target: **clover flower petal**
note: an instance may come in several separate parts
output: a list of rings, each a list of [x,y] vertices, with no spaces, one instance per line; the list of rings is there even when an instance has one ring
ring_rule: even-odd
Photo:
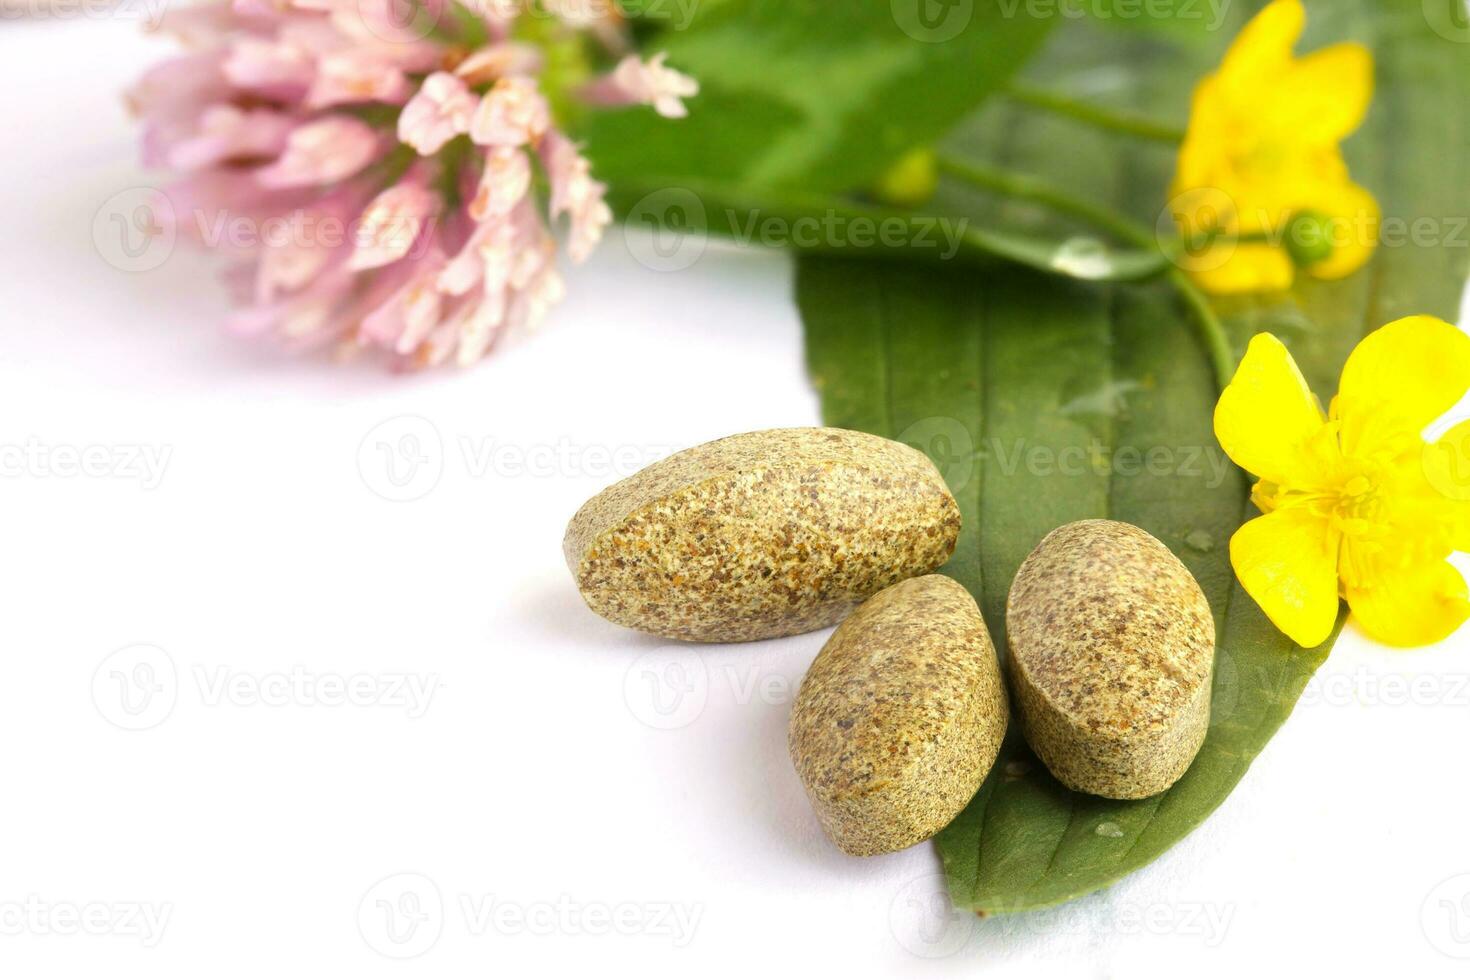
[[[527,5],[507,2],[461,5],[443,0],[275,0],[213,0],[166,15],[161,28],[185,40],[195,52],[157,66],[130,92],[130,104],[145,120],[145,160],[183,173],[169,193],[177,231],[238,261],[230,276],[247,307],[229,319],[238,333],[272,336],[292,347],[379,351],[396,367],[471,362],[538,322],[565,292],[557,255],[583,261],[599,241],[613,216],[580,148],[562,133],[553,105],[570,109],[585,76],[559,77],[541,44],[579,45],[579,55],[608,66],[625,57],[633,39],[620,17],[586,16],[582,4],[552,5],[533,15],[557,18],[554,33],[531,21]],[[696,84],[657,58],[646,64],[634,58],[623,74],[637,84],[639,97],[667,115],[679,115]],[[566,220],[565,246],[560,250],[547,221]],[[545,190],[532,179],[538,170],[547,177]]]

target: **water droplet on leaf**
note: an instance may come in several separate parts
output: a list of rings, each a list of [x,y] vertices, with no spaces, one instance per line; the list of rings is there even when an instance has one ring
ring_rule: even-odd
[[[1051,257],[1050,264],[1056,270],[1081,279],[1093,280],[1102,279],[1112,274],[1114,267],[1111,255],[1104,243],[1092,238],[1078,237],[1064,242]]]

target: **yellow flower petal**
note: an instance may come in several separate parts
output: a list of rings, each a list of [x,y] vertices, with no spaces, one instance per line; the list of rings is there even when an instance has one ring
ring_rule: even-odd
[[[1294,45],[1302,33],[1305,21],[1305,11],[1300,0],[1274,0],[1248,22],[1231,45],[1222,62],[1219,77],[1224,86],[1237,92],[1259,89],[1290,62]]]
[[[1470,551],[1470,420],[1455,425],[1434,442],[1425,444],[1422,451],[1422,472],[1430,492],[1434,497],[1436,515],[1453,550]]]
[[[1339,608],[1337,560],[1338,539],[1326,518],[1316,516],[1304,507],[1291,507],[1253,519],[1241,527],[1230,540],[1231,562],[1243,587],[1279,629],[1302,647],[1316,647],[1327,639],[1335,623]]]
[[[1348,587],[1346,596],[1355,618],[1362,629],[1376,640],[1393,646],[1410,647],[1438,642],[1453,633],[1470,615],[1470,599],[1464,577],[1449,563],[1440,561],[1380,575],[1372,588],[1365,589]]]
[[[1216,169],[1228,151],[1228,144],[1223,138],[1227,108],[1217,76],[1208,76],[1197,85],[1193,94],[1186,136],[1180,148],[1175,178],[1170,191],[1171,199],[1195,188],[1208,186],[1212,180]]]
[[[1333,415],[1341,420],[1341,447],[1346,456],[1393,458],[1408,453],[1420,454],[1421,432],[1458,402],[1470,387],[1470,336],[1436,317],[1418,316],[1395,321],[1369,334],[1351,353],[1343,371],[1338,395],[1333,404]]]
[[[1274,246],[1262,244],[1237,245],[1226,243],[1211,248],[1203,254],[1181,263],[1201,288],[1214,295],[1262,294],[1289,290],[1294,282],[1295,268],[1286,252]]]
[[[1273,122],[1292,133],[1295,139],[1309,143],[1334,143],[1348,136],[1360,126],[1373,97],[1374,85],[1374,65],[1372,53],[1367,47],[1356,43],[1340,43],[1314,52],[1294,62],[1287,71],[1278,91],[1278,98],[1263,108],[1272,115]]]
[[[1323,427],[1324,422],[1320,408],[1286,347],[1272,334],[1262,333],[1253,337],[1232,381],[1222,393],[1214,413],[1214,433],[1227,455],[1244,469],[1270,482],[1281,484],[1300,484],[1306,445]]]
[[[1189,126],[1171,188],[1171,208],[1187,242],[1202,228],[1248,240],[1237,248],[1221,243],[1179,263],[1206,291],[1216,294],[1260,294],[1287,290],[1294,283],[1297,262],[1309,263],[1323,253],[1319,242],[1287,250],[1284,233],[1310,234],[1327,220],[1336,247],[1327,258],[1313,263],[1307,272],[1318,278],[1338,280],[1367,264],[1378,241],[1379,208],[1372,196],[1352,183],[1337,143],[1360,125],[1373,96],[1373,56],[1369,49],[1357,43],[1337,43],[1298,60],[1292,51],[1304,28],[1305,10],[1300,0],[1273,0],[1248,22],[1225,55],[1218,72],[1204,79],[1195,89]]]
[[[1374,196],[1358,185],[1347,183],[1333,187],[1324,187],[1304,200],[1305,209],[1318,212],[1330,218],[1329,234],[1333,250],[1330,258],[1307,267],[1306,272],[1314,278],[1331,280],[1343,278],[1355,272],[1370,260],[1378,243],[1381,212]]]

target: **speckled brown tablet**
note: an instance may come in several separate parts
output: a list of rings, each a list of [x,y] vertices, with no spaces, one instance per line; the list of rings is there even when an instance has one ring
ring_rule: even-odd
[[[939,574],[899,583],[871,598],[835,631],[807,673],[795,704],[789,732],[790,754],[826,833],[845,853],[863,856],[900,850],[937,834],[971,801],[996,759],[1008,721],[1008,703],[995,650],[976,602],[960,584]]]
[[[1164,791],[1183,775],[1203,742],[1209,721],[1215,630],[1207,600],[1188,570],[1162,543],[1137,527],[1113,521],[1093,520],[1068,524],[1050,533],[1023,563],[1012,585],[1007,604],[1008,666],[1022,729],[1033,750],[1060,781],[1072,789],[1115,799],[1141,799]]]
[[[708,642],[734,642],[798,634],[834,624],[865,599],[891,584],[939,568],[953,552],[961,523],[958,508],[934,465],[916,449],[872,435],[839,429],[799,428],[740,434],[680,452],[607,489],[584,505],[570,522],[564,542],[565,557],[588,607],[612,622],[669,638]]]

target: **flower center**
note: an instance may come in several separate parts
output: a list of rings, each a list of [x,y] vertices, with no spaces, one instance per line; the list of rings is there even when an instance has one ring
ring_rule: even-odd
[[[1373,580],[1377,557],[1383,553],[1388,543],[1389,530],[1385,522],[1385,508],[1384,497],[1379,481],[1366,474],[1357,474],[1343,483],[1331,507],[1330,516],[1333,528],[1341,533],[1339,557],[1339,573],[1345,582],[1360,587],[1367,587]]]
[[[1349,479],[1340,490],[1332,511],[1334,520],[1342,525],[1345,532],[1352,533],[1353,525],[1376,525],[1381,517],[1383,508],[1382,496],[1376,482],[1361,474]]]

